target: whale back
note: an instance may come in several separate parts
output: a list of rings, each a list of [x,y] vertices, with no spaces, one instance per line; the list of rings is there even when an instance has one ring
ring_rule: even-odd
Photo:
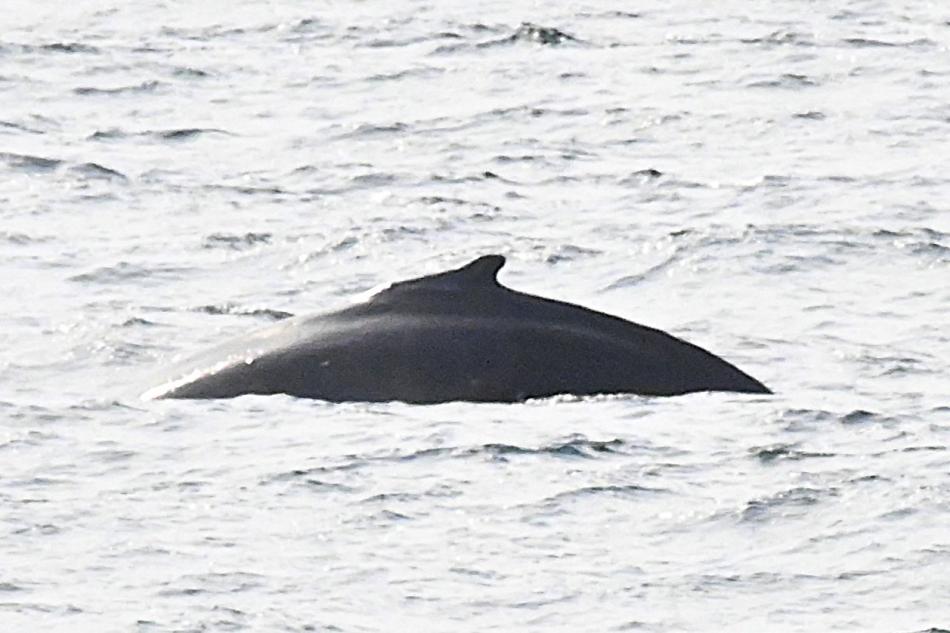
[[[711,390],[769,393],[766,387],[728,362],[699,347],[661,331],[576,305],[523,293],[502,286],[496,278],[506,259],[495,254],[480,257],[460,268],[395,283],[364,302],[334,312],[292,319],[227,343],[185,364],[177,374],[187,376],[151,393],[158,397],[230,397],[247,393],[281,393],[330,400],[402,400],[412,402],[442,402],[454,400],[514,401],[557,394],[634,393],[645,395],[666,395]]]

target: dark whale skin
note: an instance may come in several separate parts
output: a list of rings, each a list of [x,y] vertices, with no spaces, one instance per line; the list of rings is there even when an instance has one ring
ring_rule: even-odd
[[[295,318],[235,340],[191,360],[174,370],[171,380],[145,394],[149,398],[228,398],[248,394],[282,394],[332,401],[402,401],[412,403],[436,403],[452,401],[513,402],[562,394],[583,395],[628,393],[649,396],[670,396],[702,391],[723,391],[768,394],[770,389],[731,364],[701,348],[658,330],[578,306],[514,291],[500,285],[495,276],[506,260],[500,255],[486,255],[458,269],[395,284],[364,302],[329,314]]]

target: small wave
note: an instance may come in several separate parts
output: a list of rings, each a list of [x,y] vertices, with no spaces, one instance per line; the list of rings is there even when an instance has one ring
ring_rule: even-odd
[[[779,419],[785,422],[785,430],[794,432],[812,428],[812,425],[818,424],[822,425],[835,422],[846,424],[856,424],[874,421],[885,421],[889,419],[875,413],[864,410],[855,410],[844,414],[820,409],[789,409],[780,414]]]
[[[300,478],[294,478],[299,480],[306,488],[312,492],[320,492],[318,493],[330,492],[353,493],[358,490],[354,487],[334,482],[326,481],[309,477],[304,477]]]
[[[41,524],[32,524],[18,528],[13,530],[12,534],[25,534],[34,533],[44,535],[53,535],[63,533],[63,528],[51,523],[43,523]],[[29,482],[31,485],[42,485],[44,486],[63,482],[38,478]]]
[[[927,445],[923,446],[914,446],[902,448],[901,452],[909,453],[916,452],[943,452],[950,450],[947,446],[939,445]]]
[[[834,457],[834,453],[820,453],[804,451],[798,449],[796,444],[777,444],[761,447],[754,447],[749,449],[749,453],[755,458],[764,463],[769,463],[786,460],[795,461],[811,458]]]
[[[878,421],[883,421],[888,419],[886,417],[868,410],[858,409],[850,412],[839,417],[839,421],[844,424],[861,424]]]
[[[123,321],[120,325],[120,327],[137,327],[141,326],[150,327],[158,326],[161,324],[139,317],[133,317]]]
[[[828,422],[835,419],[835,414],[830,411],[826,411],[819,409],[789,409],[779,414],[779,419],[784,422],[786,431],[800,431],[811,428],[813,424],[819,424]]]
[[[388,524],[394,522],[398,522],[411,520],[412,516],[386,509],[367,517],[362,517],[346,522],[373,523],[377,523]]]
[[[265,485],[270,483],[302,481],[304,483],[311,484],[318,488],[326,486],[330,488],[337,487],[341,490],[347,491],[349,487],[315,478],[315,476],[351,470],[355,470],[365,466],[368,462],[358,459],[353,456],[347,456],[345,462],[333,465],[312,467],[305,469],[295,469],[270,475],[261,480],[261,485]]]
[[[192,140],[206,134],[230,134],[224,130],[211,128],[183,128],[179,129],[161,130],[147,132],[143,133],[163,140],[172,141],[179,141]]]
[[[933,40],[922,38],[906,42],[893,42],[882,40],[867,38],[862,38],[846,38],[840,41],[845,45],[858,48],[884,48],[903,47],[907,48],[930,47],[937,46]]]
[[[439,46],[432,51],[429,55],[435,56],[450,55],[454,53],[468,49],[470,45],[463,43],[454,43],[452,44],[447,44]]]
[[[216,248],[223,247],[234,250],[241,250],[261,244],[269,243],[272,237],[271,233],[261,233],[249,232],[242,234],[236,234],[214,233],[205,237],[203,244],[204,248]]]
[[[492,158],[492,162],[501,164],[527,162],[528,163],[536,163],[542,165],[549,165],[551,164],[547,157],[541,155],[527,154],[518,155],[514,156],[503,154],[501,155],[497,155]]]
[[[102,449],[88,452],[87,456],[98,462],[114,463],[115,462],[124,462],[133,459],[141,454],[133,450],[111,449]]]
[[[379,237],[383,242],[389,242],[420,237],[428,235],[429,230],[425,228],[402,225],[382,228]]]
[[[604,10],[606,11],[595,12],[579,12],[576,16],[583,18],[608,19],[638,19],[644,16],[640,13],[618,10]]]
[[[549,264],[557,264],[563,262],[575,261],[579,259],[600,255],[603,251],[578,246],[571,244],[567,244],[556,247],[554,252],[548,254],[545,258],[545,262]]]
[[[153,348],[150,346],[126,342],[116,342],[96,346],[96,354],[103,359],[104,366],[123,366],[138,365],[152,359]]]
[[[295,316],[291,313],[273,309],[263,308],[253,309],[243,308],[231,303],[224,303],[226,304],[200,306],[192,309],[193,312],[197,312],[214,315],[231,315],[260,317],[275,321],[283,320]]]
[[[813,87],[819,85],[819,82],[805,75],[789,73],[785,73],[776,79],[751,82],[746,86],[752,88],[767,88],[796,89],[808,87]]]
[[[10,593],[14,592],[27,591],[26,587],[10,582],[0,582],[0,593]]]
[[[6,163],[11,168],[30,173],[49,173],[57,170],[64,165],[65,161],[56,159],[25,155],[5,153],[0,153],[0,162]],[[127,180],[126,176],[120,172],[95,163],[89,162],[70,166],[68,171],[85,178],[120,180]]]
[[[77,53],[96,54],[101,51],[96,47],[80,43],[72,42],[58,42],[54,43],[42,45],[38,49],[47,52],[65,53],[72,54]]]
[[[590,440],[582,436],[574,436],[563,441],[556,442],[533,449],[501,444],[486,444],[480,449],[472,450],[470,454],[475,454],[486,451],[492,454],[498,454],[499,451],[517,454],[546,455],[565,457],[593,458],[603,455],[618,454],[622,452],[620,449],[625,446],[625,442],[617,437],[611,440]]]
[[[823,496],[836,495],[837,491],[833,489],[820,490],[812,488],[798,487],[786,490],[765,497],[748,501],[740,514],[740,520],[744,522],[761,522],[773,519],[776,512],[786,515],[801,513],[802,509],[809,508],[818,504]]]
[[[897,231],[891,230],[879,230],[872,234],[874,238],[882,239],[890,246],[934,262],[947,262],[950,258],[950,234],[929,228],[923,227],[922,228]]]
[[[682,257],[683,249],[678,249],[664,260],[654,265],[639,273],[624,276],[612,282],[602,290],[606,292],[634,286],[644,282],[653,280],[669,269],[675,264],[680,261]]]
[[[448,573],[457,574],[486,581],[496,581],[505,576],[499,572],[488,570],[482,570],[456,566],[448,568]]]
[[[846,38],[841,41],[849,46],[860,47],[892,47],[897,46],[893,43],[879,40],[864,38]]]
[[[4,129],[8,129],[35,134],[42,134],[45,132],[21,124],[8,121],[0,120],[0,128]]]
[[[290,31],[301,33],[308,33],[320,30],[325,30],[327,27],[327,23],[317,18],[306,18],[299,20],[290,27]]]
[[[177,67],[172,70],[172,75],[176,77],[189,78],[196,78],[201,79],[210,77],[211,73],[197,68],[189,67]]]
[[[439,196],[424,196],[417,199],[422,204],[440,207],[440,211],[445,211],[449,207],[468,207],[472,209],[472,213],[468,217],[469,220],[479,222],[490,221],[496,217],[501,211],[500,207],[486,202],[470,200],[459,198]]]
[[[210,27],[190,29],[164,26],[158,32],[163,36],[178,39],[182,39],[194,41],[205,42],[215,38],[222,37],[238,36],[246,34],[249,30],[239,27],[225,27],[221,25],[215,25]],[[274,27],[270,25],[264,25],[257,29],[258,32],[266,32]]]
[[[153,92],[165,85],[161,82],[156,80],[152,80],[129,86],[123,86],[115,88],[83,87],[78,87],[72,90],[76,94],[85,96],[98,95],[116,95],[130,93],[144,93]]]
[[[63,160],[28,155],[0,152],[0,162],[7,164],[10,168],[36,173],[53,171],[57,169],[63,164]]]
[[[919,255],[938,255],[945,259],[947,255],[950,255],[950,247],[936,242],[919,242],[911,245],[910,247],[912,252]]]
[[[368,124],[361,124],[352,130],[339,135],[334,138],[338,140],[353,139],[370,138],[395,134],[403,134],[409,130],[409,125],[400,122],[386,125]]]
[[[379,493],[361,500],[361,503],[378,503],[399,502],[406,503],[422,499],[426,495],[413,493]]]
[[[415,77],[426,78],[444,74],[444,69],[428,66],[424,66],[390,73],[374,74],[366,78],[366,81],[373,82],[385,82],[402,80]]]
[[[423,196],[418,199],[421,203],[429,205],[444,205],[463,206],[473,204],[481,204],[479,203],[473,203],[461,198],[454,198],[439,196]]]
[[[24,245],[49,241],[52,238],[46,237],[36,237],[28,235],[24,233],[0,231],[0,242],[2,242],[14,245]]]
[[[709,38],[690,36],[673,35],[666,36],[666,41],[670,43],[689,46],[702,45],[717,42],[718,38],[715,39]]]
[[[341,252],[349,250],[360,244],[360,238],[353,236],[346,236],[331,243],[325,245],[320,249],[310,253],[300,256],[297,261],[301,264],[314,261],[319,261],[328,254]],[[343,294],[348,294],[354,290],[351,287],[343,291]],[[362,291],[367,288],[361,288]]]
[[[873,236],[877,238],[887,238],[885,239],[916,237],[924,237],[931,240],[946,240],[950,239],[950,233],[946,233],[941,231],[925,227],[918,229],[902,230],[900,231],[896,230],[880,229],[874,232]]]
[[[301,469],[296,469],[268,477],[262,483],[285,481],[307,480],[313,477],[339,471],[363,468],[374,463],[410,463],[422,460],[486,458],[491,461],[503,462],[515,457],[549,457],[563,459],[595,459],[622,453],[626,444],[622,439],[602,440],[591,440],[581,436],[577,436],[538,447],[525,447],[511,444],[493,443],[467,447],[429,447],[406,453],[396,452],[377,455],[346,455],[342,463]],[[439,491],[431,494],[445,495],[445,491]]]
[[[500,119],[511,119],[518,118],[522,119],[531,118],[539,118],[551,116],[566,117],[582,117],[590,114],[589,110],[582,108],[566,108],[562,109],[532,105],[517,106],[500,108],[495,108],[480,113],[476,116],[480,121],[494,122]]]
[[[809,35],[792,31],[777,30],[765,36],[738,40],[744,44],[749,44],[775,46],[782,45],[809,46],[813,46],[814,43]]]
[[[429,41],[430,36],[426,35],[403,37],[398,39],[392,38],[375,38],[367,40],[360,40],[355,46],[370,48],[402,48]]]
[[[238,193],[246,195],[258,195],[262,194],[271,195],[295,195],[291,191],[275,186],[259,186],[237,185],[206,185],[202,188],[209,190],[225,191]]]
[[[509,456],[532,455],[577,458],[592,458],[606,454],[616,454],[624,444],[623,440],[595,441],[580,437],[576,437],[563,442],[558,442],[536,448],[505,444],[492,443],[457,451],[459,456],[487,456],[493,459],[502,460]]]
[[[352,236],[347,236],[331,244],[327,248],[327,250],[334,253],[348,250],[355,246],[359,243],[359,238]]]
[[[589,486],[562,492],[546,498],[541,503],[546,505],[555,504],[567,500],[590,497],[600,497],[605,496],[626,498],[633,497],[639,497],[646,493],[665,493],[670,491],[666,489],[642,486],[635,484],[617,485]]]
[[[0,43],[0,53],[13,52],[24,54],[51,53],[74,54],[80,53],[91,54],[99,54],[101,50],[93,46],[75,42],[54,42],[52,43],[36,45],[30,44],[6,44]]]
[[[478,47],[485,47],[521,43],[530,43],[548,46],[555,46],[567,43],[581,43],[577,38],[556,28],[543,26],[524,21],[513,34],[502,39],[481,43]]]
[[[183,588],[175,588],[159,590],[156,595],[160,597],[187,597],[201,595],[209,592],[205,590],[197,587],[187,587]]]
[[[825,114],[819,111],[805,111],[807,112],[796,113],[792,116],[795,118],[811,120],[823,120],[827,117]]]
[[[72,616],[85,613],[82,609],[72,604],[50,604],[26,602],[16,602],[16,612],[34,612],[44,614],[52,614]],[[4,604],[4,611],[8,605]]]
[[[880,376],[887,376],[911,374],[929,374],[938,372],[934,358],[929,362],[925,359],[906,356],[897,356],[886,354],[874,354],[866,352],[859,355],[855,360],[865,365],[866,368],[874,374]]]
[[[126,262],[121,262],[112,266],[101,267],[93,271],[76,275],[69,277],[69,281],[84,283],[101,283],[105,284],[123,282],[131,280],[145,280],[157,277],[171,279],[178,279],[192,269],[184,267],[162,266],[150,268]]]
[[[660,178],[664,175],[661,171],[651,168],[646,168],[631,173],[627,176],[618,181],[620,185],[627,186],[639,186],[656,180]]]
[[[358,187],[374,187],[387,186],[396,183],[400,177],[396,174],[381,172],[375,172],[373,173],[357,175],[349,179],[349,182]]]
[[[319,174],[323,171],[322,168],[318,167],[314,165],[302,165],[293,169],[290,173],[294,175],[308,175]],[[371,167],[371,164],[359,164],[358,167]]]
[[[112,180],[129,180],[126,176],[120,172],[103,166],[96,163],[88,162],[90,163],[84,163],[70,167],[70,171],[88,178],[94,178]]]
[[[87,140],[110,140],[124,138],[130,136],[129,134],[116,128],[112,128],[107,130],[98,130],[87,137]]]
[[[233,607],[218,605],[214,605],[211,609],[212,612],[217,613],[221,613],[226,616],[233,617],[244,618],[248,617],[248,614],[241,610]],[[215,623],[215,626],[221,630],[232,630],[236,631],[246,627],[244,627],[236,623],[229,623],[226,619],[222,619]]]
[[[491,171],[486,171],[477,174],[458,176],[453,175],[433,174],[430,177],[432,182],[436,183],[459,184],[473,182],[477,182],[485,180],[496,180],[508,184],[521,184],[507,179],[506,179]]]

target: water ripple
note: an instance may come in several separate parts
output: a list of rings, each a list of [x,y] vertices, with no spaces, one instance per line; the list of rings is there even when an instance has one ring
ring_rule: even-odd
[[[293,313],[267,308],[248,308],[232,303],[226,303],[222,304],[197,306],[191,310],[197,312],[214,315],[227,315],[250,316],[263,318],[270,321],[278,321],[292,317]]]
[[[155,80],[148,80],[137,84],[117,87],[113,88],[89,87],[78,87],[73,89],[73,92],[78,95],[87,96],[106,95],[110,96],[128,94],[153,93],[165,87],[165,83]]]
[[[62,160],[46,158],[37,156],[0,152],[0,162],[4,163],[9,167],[18,170],[35,173],[44,173],[56,170],[63,164]]]
[[[937,3],[783,3],[741,10],[706,3],[635,7],[387,3],[314,6],[250,2],[228,8],[104,2],[57,7],[20,3],[6,11],[0,51],[0,282],[5,311],[0,323],[1,593],[4,630],[137,628],[143,631],[423,629],[445,621],[456,630],[917,630],[945,626],[941,578],[946,576],[950,407],[946,399],[950,181],[940,157],[949,155],[945,7]],[[139,383],[172,356],[189,355],[216,329],[280,320],[290,299],[321,309],[367,289],[491,251],[507,253],[506,285],[663,325],[782,385],[779,395],[749,400],[722,393],[679,398],[551,398],[520,405],[329,404],[278,396],[215,401],[117,402],[108,394]]]

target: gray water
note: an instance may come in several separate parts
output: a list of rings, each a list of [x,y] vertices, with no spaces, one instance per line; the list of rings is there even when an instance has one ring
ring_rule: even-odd
[[[264,3],[104,2],[5,3],[0,19],[0,631],[916,631],[950,627],[950,12],[941,2],[670,2],[663,4],[460,2]],[[516,289],[578,303],[669,331],[729,359],[773,388],[777,395],[698,394],[675,398],[555,398],[514,405],[332,404],[280,396],[217,401],[139,401],[152,376],[182,356],[286,316],[343,307],[379,285],[452,267],[491,251],[510,258],[500,279]]]

